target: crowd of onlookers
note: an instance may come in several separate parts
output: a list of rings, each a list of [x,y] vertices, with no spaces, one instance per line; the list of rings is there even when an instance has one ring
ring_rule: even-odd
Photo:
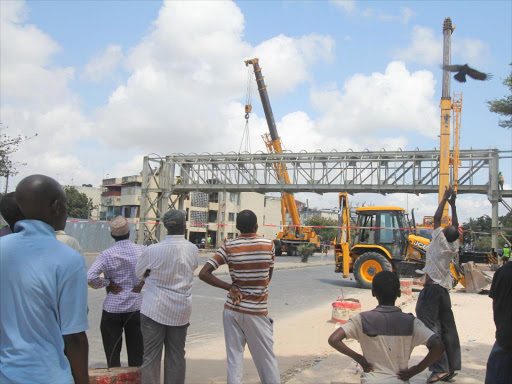
[[[198,247],[186,240],[186,212],[172,209],[163,215],[163,224],[168,234],[163,241],[146,247],[129,241],[130,229],[126,218],[119,216],[110,221],[110,233],[116,244],[100,253],[87,272],[78,242],[64,232],[67,215],[66,195],[61,185],[47,176],[33,175],[22,179],[14,193],[8,194],[0,201],[0,212],[9,225],[0,230],[0,383],[88,383],[87,296],[88,285],[95,289],[106,289],[100,328],[108,368],[119,366],[124,333],[129,366],[141,366],[142,382],[160,384],[161,361],[164,350],[164,383],[184,383],[186,371],[185,344],[191,315],[194,272],[198,267]],[[424,287],[418,298],[415,315],[403,313],[394,303],[400,295],[400,283],[395,273],[386,271],[376,274],[372,283],[372,293],[379,305],[374,309],[355,315],[332,334],[328,341],[332,347],[355,360],[362,368],[361,383],[402,383],[428,368],[431,372],[426,382],[453,381],[461,367],[461,349],[449,294],[452,287],[450,265],[458,252],[459,240],[455,192],[450,188],[446,192],[434,216],[434,227],[424,270]],[[227,361],[227,383],[242,383],[244,349],[248,345],[262,383],[280,383],[280,375],[273,345],[273,321],[268,315],[267,305],[275,258],[274,241],[257,235],[258,225],[256,215],[249,209],[237,214],[236,226],[240,234],[237,238],[227,240],[204,265],[199,274],[199,280],[228,292],[223,313]],[[495,273],[489,295],[493,300],[496,340],[487,363],[486,384],[512,383],[512,263],[507,263]],[[427,345],[428,353],[419,364],[409,367],[410,352],[418,345]],[[452,225],[441,228],[442,211],[447,202],[452,208]],[[223,264],[229,265],[231,282],[220,279],[212,273]],[[361,346],[362,354],[357,353],[344,343],[344,339],[357,339]]]

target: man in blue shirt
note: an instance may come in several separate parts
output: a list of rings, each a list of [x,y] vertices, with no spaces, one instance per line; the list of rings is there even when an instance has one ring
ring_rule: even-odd
[[[16,223],[14,234],[0,238],[0,383],[88,383],[88,343],[85,331],[88,327],[87,314],[87,286],[85,262],[81,254],[57,240],[53,231],[64,229],[67,217],[66,196],[64,190],[57,181],[42,175],[32,175],[22,180],[16,188],[16,199],[26,219]]]

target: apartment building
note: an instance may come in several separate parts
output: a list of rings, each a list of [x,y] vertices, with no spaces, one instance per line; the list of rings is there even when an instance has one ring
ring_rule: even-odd
[[[275,238],[282,224],[280,199],[273,197],[251,192],[237,193],[223,192],[205,193],[192,191],[184,202],[184,208],[187,212],[187,227],[186,238],[194,243],[200,244],[202,239],[211,236],[213,245],[220,245],[226,239],[235,238],[239,233],[236,228],[236,215],[241,211],[247,209],[254,211],[258,218],[259,228],[258,233],[268,238]],[[104,220],[110,220],[117,216],[122,215],[134,221],[138,221],[140,217],[141,188],[142,180],[140,174],[118,178],[103,179],[102,186],[100,218]]]
[[[239,212],[248,209],[253,211],[257,215],[259,227],[258,232],[263,237],[274,239],[279,231],[282,223],[280,199],[273,197],[251,192],[238,193],[228,192],[217,192],[209,194],[198,192],[192,192],[185,204],[188,222],[187,231],[187,237],[192,243],[201,244],[201,239],[211,235],[212,244],[220,245],[226,239],[233,239],[240,233],[236,228],[236,217]]]
[[[92,200],[93,208],[90,213],[90,219],[95,220],[100,220],[100,215],[101,199],[102,189],[100,188],[94,187],[93,188],[91,184],[87,184],[89,185],[74,186],[78,192],[85,194],[88,198]]]

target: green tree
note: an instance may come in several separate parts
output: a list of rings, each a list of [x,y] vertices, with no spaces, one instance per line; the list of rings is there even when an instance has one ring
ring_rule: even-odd
[[[312,228],[316,233],[321,236],[322,240],[330,242],[333,241],[337,234],[337,228]],[[306,224],[308,226],[338,226],[338,222],[334,220],[331,220],[323,218],[315,217],[316,218],[309,219]]]
[[[504,79],[503,84],[508,87],[510,92],[509,95],[501,99],[497,99],[493,100],[487,102],[489,106],[490,111],[506,117],[505,120],[500,120],[499,124],[501,127],[509,129],[512,128],[512,70],[510,75]],[[508,64],[512,66],[512,63]]]
[[[18,172],[16,167],[20,165],[25,165],[25,163],[17,164],[11,160],[11,155],[18,151],[20,143],[21,143],[34,137],[38,135],[36,134],[30,137],[19,135],[12,137],[7,135],[5,132],[6,127],[2,127],[2,125],[0,122],[0,177],[6,177],[5,192],[7,194],[9,177],[15,176]]]
[[[75,187],[71,186],[66,186],[65,190],[67,198],[67,202],[68,216],[75,218],[89,219],[91,211],[95,208],[93,204],[92,199],[88,198],[85,194],[78,191]]]

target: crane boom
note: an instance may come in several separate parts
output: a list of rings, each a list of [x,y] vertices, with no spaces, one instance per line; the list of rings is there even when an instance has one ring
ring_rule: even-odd
[[[259,64],[259,58],[255,58],[245,61],[246,66],[251,65],[253,66],[259,93],[264,111],[270,135],[270,140],[267,140],[267,146],[276,153],[282,153],[282,149],[281,140],[278,134],[265,82]],[[292,222],[294,226],[301,226],[300,218],[293,195],[288,193],[283,193],[283,199],[286,210],[290,215]],[[290,178],[285,164],[275,162],[274,167],[279,178],[285,184],[290,184]]]

